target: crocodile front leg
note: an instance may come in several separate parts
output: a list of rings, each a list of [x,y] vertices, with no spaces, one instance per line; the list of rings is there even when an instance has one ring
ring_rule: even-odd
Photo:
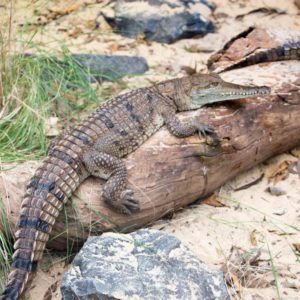
[[[94,176],[106,179],[108,179],[105,185],[104,185],[102,197],[106,204],[107,204],[115,210],[122,213],[129,215],[138,211],[139,211],[139,206],[138,202],[133,197],[133,191],[126,189],[127,183],[127,171],[124,162],[120,159],[114,156],[107,154],[103,152],[99,152],[95,150],[90,150],[83,154],[83,161],[89,173]]]
[[[200,136],[201,135],[204,136],[204,137],[209,134],[214,134],[214,129],[211,127],[207,125],[197,121],[194,119],[190,120],[186,122],[179,120],[177,116],[172,114],[164,118],[166,126],[170,133],[175,136],[183,138],[184,137],[188,137],[198,132]]]

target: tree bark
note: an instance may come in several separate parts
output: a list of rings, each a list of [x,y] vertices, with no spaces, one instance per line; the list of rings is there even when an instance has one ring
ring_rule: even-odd
[[[127,232],[139,227],[145,226],[170,212],[174,211],[210,194],[229,179],[274,155],[288,150],[300,144],[300,96],[299,92],[300,78],[300,63],[292,61],[273,63],[263,67],[255,66],[222,74],[223,78],[229,81],[244,84],[252,82],[258,85],[271,85],[279,96],[275,94],[262,98],[242,100],[217,104],[195,111],[181,114],[181,118],[196,116],[206,123],[214,127],[221,142],[219,147],[211,146],[197,136],[181,139],[171,136],[164,127],[148,140],[136,151],[130,155],[125,160],[128,171],[129,188],[133,189],[136,198],[140,201],[141,211],[131,216],[125,216],[111,211],[100,199],[104,181],[91,177],[82,184],[59,217],[53,229],[49,246],[58,249],[64,249],[69,245],[82,244],[89,235],[96,235],[109,230]],[[15,224],[17,219],[20,205],[25,186],[38,164],[34,162],[29,162],[7,171],[3,171],[0,180],[0,191],[10,224]]]

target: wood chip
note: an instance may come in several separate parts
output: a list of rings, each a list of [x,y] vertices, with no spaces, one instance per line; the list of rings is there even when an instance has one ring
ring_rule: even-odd
[[[215,207],[228,207],[228,206],[221,202],[216,194],[214,194],[209,197],[205,199],[200,203],[203,204],[204,204]]]
[[[275,170],[268,178],[269,182],[271,182],[274,184],[287,178],[289,174],[289,170],[288,169],[290,164],[292,164],[292,161],[290,160],[285,160],[279,164]]]
[[[257,246],[257,242],[256,233],[255,235],[256,231],[254,229],[250,234],[250,241],[252,246]]]
[[[80,36],[78,35],[82,33],[82,28],[78,27],[75,27],[74,29],[68,32],[68,35],[71,37],[75,37]]]
[[[229,271],[226,275],[227,278],[226,279],[227,283],[233,287],[234,287],[237,293],[240,293],[242,289],[242,286],[240,281],[238,277],[235,273]]]
[[[299,255],[300,253],[300,243],[294,243],[292,244],[295,249],[295,250]]]

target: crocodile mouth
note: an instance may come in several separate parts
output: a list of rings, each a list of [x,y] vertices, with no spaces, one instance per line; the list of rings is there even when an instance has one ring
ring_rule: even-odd
[[[237,87],[228,87],[222,90],[220,89],[213,89],[201,91],[199,92],[195,91],[191,96],[190,104],[188,105],[188,109],[195,109],[199,108],[204,105],[216,102],[242,99],[250,97],[265,96],[271,94],[271,89],[266,86],[258,86],[248,87],[241,86]],[[187,109],[182,109],[185,110]]]
[[[256,87],[250,90],[234,90],[221,93],[220,94],[220,95],[225,97],[228,96],[245,96],[262,95],[267,95],[271,93],[271,89],[268,87],[264,86],[262,87]]]

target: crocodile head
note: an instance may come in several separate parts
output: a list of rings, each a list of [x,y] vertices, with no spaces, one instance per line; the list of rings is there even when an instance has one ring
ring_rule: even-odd
[[[185,77],[181,82],[180,80],[182,86],[178,89],[184,94],[179,98],[175,99],[178,110],[182,111],[185,110],[197,109],[206,104],[220,101],[240,99],[252,97],[263,96],[270,94],[270,88],[265,86],[245,86],[228,82],[222,80],[220,76],[216,74],[196,74],[189,77]]]

